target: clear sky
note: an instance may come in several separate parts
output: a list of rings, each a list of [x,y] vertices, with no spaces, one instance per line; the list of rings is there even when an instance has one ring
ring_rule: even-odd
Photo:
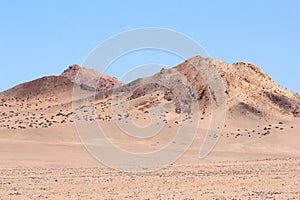
[[[125,1],[68,1],[64,0],[56,1],[43,1],[33,0],[20,1],[13,0],[9,1],[0,1],[0,56],[1,60],[0,91],[7,89],[17,84],[47,75],[58,75],[68,66],[75,63],[82,63],[92,49],[106,39],[120,32],[135,28],[148,27],[161,27],[176,30],[192,38],[205,48],[211,57],[230,63],[241,61],[249,61],[259,66],[275,80],[280,85],[296,92],[300,92],[300,68],[299,64],[300,52],[300,1],[238,1],[234,0],[222,1],[199,1],[165,0],[135,1],[131,0]],[[110,75],[121,76],[119,72],[125,69],[130,63],[127,58],[126,63],[121,63],[108,72]],[[170,66],[179,63],[176,59],[166,56],[163,61],[153,59],[154,63],[163,63]]]

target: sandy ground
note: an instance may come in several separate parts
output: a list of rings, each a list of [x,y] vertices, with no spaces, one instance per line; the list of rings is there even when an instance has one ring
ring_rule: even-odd
[[[300,193],[299,189],[300,179],[299,171],[300,169],[300,159],[268,159],[270,160],[252,161],[228,162],[221,162],[196,165],[184,165],[170,166],[169,168],[155,172],[141,174],[137,174],[118,172],[105,167],[20,167],[2,167],[0,172],[1,176],[0,183],[1,188],[0,193],[0,199],[146,199],[257,199],[299,199]]]
[[[238,199],[300,199],[300,133],[300,120],[283,120],[261,121],[248,118],[227,118],[220,139],[212,152],[204,159],[198,159],[199,151],[210,119],[205,115],[199,123],[199,131],[191,146],[180,159],[168,167],[158,171],[143,173],[126,173],[112,169],[101,164],[92,157],[81,143],[74,124],[74,117],[68,114],[73,110],[64,105],[58,106],[49,104],[45,107],[41,107],[38,103],[25,105],[19,102],[7,105],[2,110],[3,115],[0,130],[0,199],[125,199]],[[115,144],[124,149],[146,152],[159,149],[170,141],[179,127],[177,115],[167,115],[167,121],[158,121],[154,123],[164,124],[164,129],[160,134],[145,140],[132,138],[120,133],[119,129],[114,124],[114,120],[118,120],[118,116],[114,119],[109,111],[103,110],[108,105],[104,101],[99,120],[101,126],[108,134],[109,139]],[[135,120],[140,126],[150,123],[145,113],[134,110],[130,120]],[[87,121],[87,129],[89,126],[90,117],[96,115],[84,111],[84,106],[80,118]],[[123,115],[120,120],[126,122],[127,118]]]
[[[263,138],[252,133],[250,138],[245,129],[250,129],[252,125],[258,131],[257,125],[253,123],[243,124],[239,123],[244,129],[240,137],[227,137],[227,133],[237,132],[238,127],[231,121],[232,126],[225,127],[223,135],[212,153],[206,158],[201,160],[197,157],[203,136],[198,136],[190,148],[183,157],[173,164],[161,170],[139,174],[122,172],[106,167],[95,160],[81,144],[74,125],[70,124],[44,129],[9,130],[1,129],[0,134],[0,144],[1,148],[0,157],[0,199],[300,199],[300,156],[298,143],[299,139],[298,128],[299,123],[298,122],[287,122],[281,125],[285,131],[279,130]],[[119,144],[124,147],[130,147],[127,140],[123,138]],[[113,128],[112,124],[104,122],[103,126]],[[151,143],[148,147],[145,142],[144,148],[152,147]],[[161,140],[170,138],[162,136]],[[273,122],[272,126],[275,127],[277,122]]]

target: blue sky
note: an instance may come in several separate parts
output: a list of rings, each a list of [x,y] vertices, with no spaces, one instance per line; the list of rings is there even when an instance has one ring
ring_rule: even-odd
[[[47,75],[58,75],[68,66],[74,63],[82,63],[92,49],[111,36],[130,29],[145,27],[161,27],[176,30],[192,38],[205,48],[211,57],[230,63],[241,61],[249,61],[259,66],[275,80],[280,85],[296,92],[300,92],[300,68],[298,63],[300,51],[300,5],[299,1],[189,1],[169,0],[161,1],[156,0],[148,1],[53,1],[18,1],[12,0],[10,1],[0,1],[0,56],[1,60],[0,91],[7,89],[17,84]],[[151,62],[164,64],[170,66],[177,64],[181,61],[171,56],[142,56],[138,53],[135,59],[133,55],[123,62],[118,62],[108,73],[115,76],[123,76],[120,72],[125,71],[133,65]]]

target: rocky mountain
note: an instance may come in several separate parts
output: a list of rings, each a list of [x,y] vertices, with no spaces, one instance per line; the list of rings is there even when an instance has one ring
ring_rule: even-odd
[[[174,101],[178,105],[179,98],[184,98],[188,105],[187,97],[184,95],[185,91],[192,91],[199,104],[199,108],[203,113],[210,111],[211,98],[212,94],[203,78],[203,74],[210,74],[211,69],[216,69],[222,80],[225,94],[226,106],[229,116],[236,117],[245,116],[262,120],[263,119],[286,117],[300,117],[300,96],[279,86],[265,73],[257,66],[253,64],[244,62],[240,62],[229,64],[210,58],[204,58],[196,56],[173,68],[169,69],[163,69],[158,73],[150,77],[139,79],[117,89],[117,93],[130,93],[130,97],[127,97],[128,100],[137,100],[151,94],[151,102],[169,102]],[[141,109],[143,107],[149,107],[149,101],[143,100],[139,105]],[[184,78],[189,84],[183,84]],[[212,91],[216,93],[219,91]]]
[[[196,93],[200,94],[204,93],[208,90],[203,83],[199,82],[199,74],[201,77],[201,71],[197,73],[195,70],[199,65],[206,65],[206,68],[215,67],[222,78],[225,88],[227,106],[230,113],[235,113],[237,114],[258,116],[264,118],[272,117],[272,113],[296,117],[300,117],[300,96],[279,86],[279,85],[272,81],[271,77],[266,74],[257,66],[253,64],[244,62],[239,62],[231,64],[228,64],[218,60],[214,60],[210,58],[204,59],[200,57],[195,57],[175,67],[180,73],[184,73],[188,80],[193,80],[192,83],[196,89]]]
[[[0,93],[0,126],[10,129],[23,128],[45,128],[58,124],[73,123],[75,118],[90,121],[97,119],[104,121],[116,119],[127,123],[132,117],[127,112],[140,113],[134,119],[147,119],[148,116],[140,117],[145,114],[151,113],[151,109],[162,104],[166,110],[155,114],[158,120],[165,118],[165,123],[169,120],[173,120],[181,114],[185,115],[184,120],[190,120],[194,111],[191,107],[192,103],[196,102],[201,118],[209,119],[214,100],[220,101],[219,95],[224,97],[219,104],[225,103],[226,119],[253,119],[260,122],[271,120],[283,120],[290,121],[300,116],[300,96],[279,86],[265,73],[258,67],[250,63],[241,62],[229,64],[210,58],[204,58],[196,56],[173,68],[163,69],[158,73],[152,76],[138,79],[128,84],[122,85],[119,80],[89,69],[83,68],[78,65],[72,65],[59,76],[48,76],[26,83],[21,84],[9,90]],[[96,99],[91,99],[91,105],[82,105],[82,101],[72,101],[74,85],[80,92],[78,97],[89,99],[96,92]],[[223,88],[216,88],[206,85],[207,81],[215,82],[218,77],[212,76],[214,69],[218,74]],[[71,102],[77,102],[75,110]],[[21,121],[19,116],[23,117]]]
[[[54,96],[52,95],[58,96],[63,93],[69,92],[72,90],[73,84],[69,79],[59,76],[47,76],[35,80],[18,85],[8,90],[1,93],[0,94],[1,98],[13,98],[24,99],[28,99],[39,96]]]
[[[1,93],[0,94],[1,98],[13,98],[28,99],[36,97],[57,96],[72,96],[72,89],[74,85],[79,87],[84,90],[89,90],[101,92],[105,92],[121,85],[122,83],[116,78],[100,73],[95,70],[91,69],[87,69],[76,64],[75,64],[68,67],[61,75],[57,76],[47,76],[28,82],[19,85]],[[94,82],[98,80],[98,85],[95,87],[89,85],[89,82]],[[78,82],[83,82],[84,84],[77,85]],[[80,73],[80,77],[76,76]]]
[[[113,89],[122,85],[122,84],[117,78],[108,76],[109,75],[103,74],[93,69],[88,69],[80,66],[76,64],[73,65],[69,66],[60,76],[68,79],[72,81],[72,82],[79,83],[82,89],[90,90],[100,92],[104,92]]]

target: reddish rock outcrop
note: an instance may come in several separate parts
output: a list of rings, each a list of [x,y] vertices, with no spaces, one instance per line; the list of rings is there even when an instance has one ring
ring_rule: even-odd
[[[64,77],[80,85],[82,89],[89,90],[95,90],[99,92],[105,92],[118,87],[122,85],[122,84],[117,78],[108,76],[108,75],[103,74],[93,69],[88,69],[80,66],[76,64],[69,66],[60,76]]]

